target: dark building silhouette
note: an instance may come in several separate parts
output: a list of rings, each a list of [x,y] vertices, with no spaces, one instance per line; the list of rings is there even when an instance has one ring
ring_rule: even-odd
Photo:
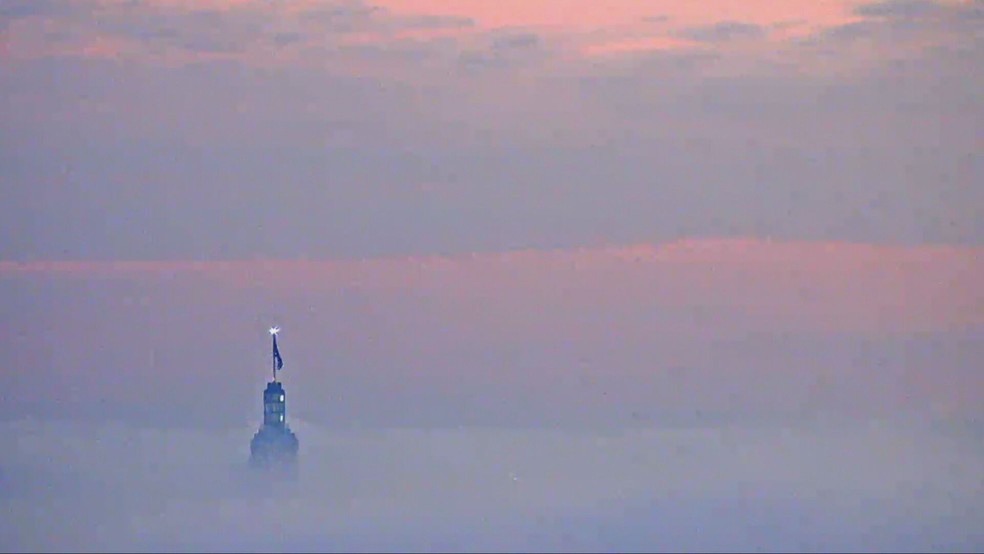
[[[273,380],[268,383],[263,393],[263,423],[252,439],[250,445],[250,463],[256,468],[289,468],[296,466],[299,442],[296,436],[288,427],[286,415],[286,393],[282,383],[277,380],[277,372],[284,365],[277,344],[277,333],[280,329],[275,327],[270,330],[273,340]]]

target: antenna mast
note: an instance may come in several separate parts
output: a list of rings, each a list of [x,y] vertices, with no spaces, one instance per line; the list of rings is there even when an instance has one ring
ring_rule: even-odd
[[[277,373],[278,365],[282,365],[282,360],[279,354],[276,336],[280,329],[279,327],[275,326],[268,329],[272,337],[272,364],[273,382],[277,382]]]

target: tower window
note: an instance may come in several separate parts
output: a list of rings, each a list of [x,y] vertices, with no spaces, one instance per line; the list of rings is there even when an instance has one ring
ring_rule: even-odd
[[[284,421],[284,416],[285,415],[281,414],[279,419],[280,419],[281,422]]]
[[[285,401],[285,395],[283,394],[280,395],[280,400],[281,402]]]

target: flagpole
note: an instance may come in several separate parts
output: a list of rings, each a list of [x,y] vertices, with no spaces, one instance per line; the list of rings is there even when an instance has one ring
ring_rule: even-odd
[[[270,330],[272,337],[272,362],[273,382],[277,382],[277,370],[282,368],[283,362],[278,350],[276,336],[279,331],[279,327],[274,326]]]

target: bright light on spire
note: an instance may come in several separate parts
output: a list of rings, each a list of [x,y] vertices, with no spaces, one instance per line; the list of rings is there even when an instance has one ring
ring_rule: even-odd
[[[272,335],[276,335],[280,330],[281,329],[277,326],[274,326],[269,329],[269,333]]]

